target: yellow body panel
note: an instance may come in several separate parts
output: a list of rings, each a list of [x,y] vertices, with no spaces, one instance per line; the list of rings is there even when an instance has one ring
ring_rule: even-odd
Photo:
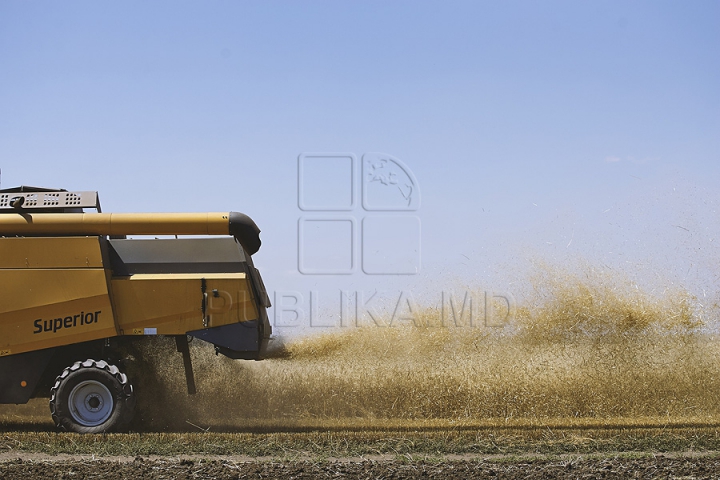
[[[121,333],[126,335],[139,334],[177,335],[200,329],[257,319],[258,313],[251,296],[249,281],[244,273],[225,273],[221,274],[137,274],[130,277],[115,278],[110,281],[116,308],[115,313]],[[205,322],[202,313],[203,296],[201,279],[205,279],[207,296]]]
[[[102,254],[98,237],[69,237],[65,238],[0,238],[0,331],[4,332],[0,339],[0,353],[7,355],[113,336],[118,334],[107,286],[106,273],[102,266]]]
[[[103,268],[102,257],[97,237],[47,238],[0,238],[0,269],[45,268]]]
[[[5,355],[14,354],[115,336],[117,333],[113,318],[111,305],[107,294],[66,301],[58,304],[46,305],[0,314],[0,328],[3,332],[0,342],[0,350],[3,350]]]

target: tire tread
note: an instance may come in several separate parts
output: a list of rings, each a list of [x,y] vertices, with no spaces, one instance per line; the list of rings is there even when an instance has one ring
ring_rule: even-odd
[[[57,428],[63,431],[74,431],[67,426],[57,411],[56,404],[57,393],[61,385],[69,375],[82,369],[96,369],[104,371],[110,375],[118,382],[125,397],[121,400],[127,404],[126,414],[115,424],[108,427],[107,430],[116,430],[129,423],[132,418],[135,404],[135,398],[133,386],[129,382],[127,376],[119,370],[117,366],[109,364],[104,360],[88,359],[84,361],[77,361],[72,365],[64,369],[62,373],[56,377],[56,381],[50,391],[50,409],[52,418]]]

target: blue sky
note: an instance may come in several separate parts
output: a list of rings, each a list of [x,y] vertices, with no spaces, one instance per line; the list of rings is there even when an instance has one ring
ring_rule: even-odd
[[[0,2],[0,164],[3,188],[21,184],[99,191],[105,211],[242,211],[252,216],[263,230],[264,248],[255,257],[271,291],[320,291],[331,296],[339,289],[412,290],[429,299],[447,286],[510,288],[526,280],[525,266],[538,258],[562,265],[578,258],[624,271],[660,289],[663,282],[685,285],[696,293],[714,288],[720,278],[719,222],[720,138],[720,3],[708,1],[684,2],[417,2],[49,2]],[[301,275],[298,271],[298,155],[308,152],[354,153],[358,169],[364,152],[385,152],[413,170],[423,202],[415,214],[421,223],[422,267],[417,275]],[[347,214],[361,223],[364,212],[358,209]]]

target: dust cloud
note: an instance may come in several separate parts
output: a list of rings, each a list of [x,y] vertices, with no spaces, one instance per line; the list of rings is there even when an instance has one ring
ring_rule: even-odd
[[[214,354],[212,347],[197,340],[191,344],[198,394],[187,397],[180,355],[175,352],[172,340],[153,339],[138,355],[144,365],[136,387],[142,408],[138,424],[146,428],[242,427],[250,422],[282,422],[297,419],[415,420],[422,419],[515,419],[651,417],[691,417],[720,415],[720,341],[717,337],[717,305],[702,302],[681,288],[648,293],[620,274],[587,266],[579,272],[544,266],[531,275],[532,290],[517,307],[513,320],[502,328],[475,328],[443,325],[438,309],[428,308],[420,312],[421,325],[337,329],[326,333],[289,340],[263,362],[235,361]]]

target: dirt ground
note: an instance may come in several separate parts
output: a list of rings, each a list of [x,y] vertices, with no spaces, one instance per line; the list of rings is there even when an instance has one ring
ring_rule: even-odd
[[[713,455],[689,455],[661,455],[638,458],[608,457],[604,458],[582,457],[555,459],[529,458],[484,458],[437,461],[392,459],[352,459],[317,461],[250,461],[227,458],[200,459],[146,458],[139,457],[107,459],[49,457],[19,458],[0,462],[0,477],[4,479],[52,478],[57,479],[101,478],[108,480],[132,478],[163,479],[191,479],[202,478],[225,479],[261,479],[274,478],[297,479],[390,479],[449,479],[492,478],[501,479],[538,478],[587,479],[632,478],[652,479],[661,478],[680,478],[689,479],[720,478],[720,457]]]

